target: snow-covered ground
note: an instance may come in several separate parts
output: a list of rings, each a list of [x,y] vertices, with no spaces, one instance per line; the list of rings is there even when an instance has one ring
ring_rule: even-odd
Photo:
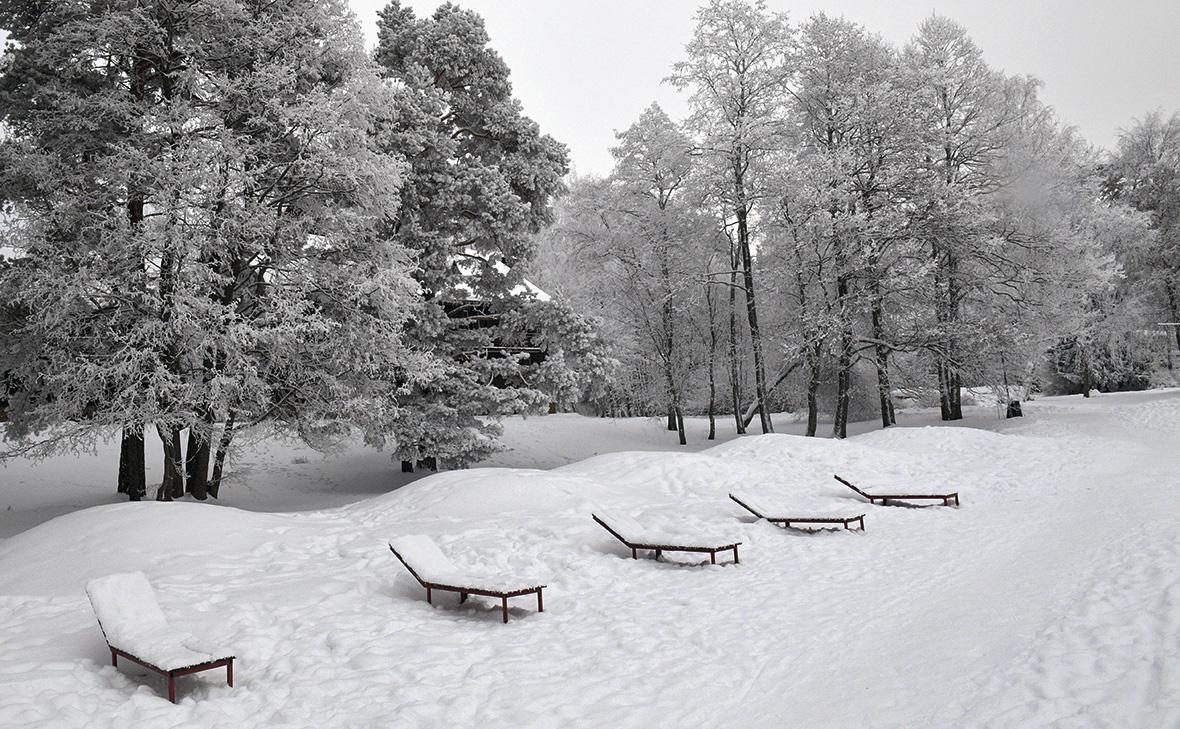
[[[866,433],[843,442],[782,435],[744,437],[699,452],[680,452],[654,422],[541,417],[509,425],[514,450],[497,458],[518,468],[484,468],[428,476],[383,495],[396,480],[385,456],[308,458],[296,449],[259,443],[256,456],[244,456],[227,501],[258,491],[252,509],[270,498],[314,503],[316,471],[334,486],[340,508],[302,513],[266,513],[188,503],[109,504],[66,514],[0,542],[0,726],[565,727],[1175,727],[1180,717],[1180,390],[1031,402],[1025,419],[1005,422],[980,409],[968,427],[908,427]],[[234,689],[217,672],[179,680],[177,707],[161,697],[161,681],[130,666],[113,670],[81,585],[90,577],[129,569],[147,572],[170,622],[237,653]],[[522,599],[505,626],[493,601],[441,595],[434,608],[386,547],[386,539],[403,534],[429,534],[453,560],[480,570],[538,575],[547,582],[544,614]],[[741,565],[699,566],[691,555],[636,561],[588,516],[603,506],[666,529],[741,539]],[[866,532],[804,533],[756,522],[725,496],[738,489],[784,506],[866,513]],[[31,494],[13,505],[14,518],[32,522],[58,489],[101,502],[111,485],[58,459],[38,469],[0,471],[8,500],[12,472],[34,490],[50,478],[74,485]],[[832,479],[833,472],[870,486],[953,487],[962,493],[962,508],[871,507]]]

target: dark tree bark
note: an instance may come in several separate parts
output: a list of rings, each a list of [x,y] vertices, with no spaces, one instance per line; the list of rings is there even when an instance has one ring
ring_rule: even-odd
[[[734,415],[736,427],[736,433],[740,435],[746,433],[746,428],[742,418],[741,397],[740,366],[737,343],[736,270],[736,258],[731,249],[731,267],[729,293],[729,319],[728,342],[729,372],[732,402],[732,411]]]
[[[181,430],[175,427],[167,428],[157,423],[157,432],[161,440],[163,448],[163,472],[162,481],[156,496],[157,501],[170,501],[184,496],[183,459],[181,441]]]
[[[847,426],[851,395],[851,378],[853,339],[851,315],[851,277],[847,270],[848,262],[844,248],[845,242],[837,235],[833,246],[836,271],[837,310],[839,325],[839,347],[837,355],[837,393],[833,424],[833,436],[843,439],[847,436]]]
[[[896,424],[895,410],[892,398],[892,389],[888,371],[889,350],[885,343],[884,315],[879,281],[874,279],[872,286],[871,315],[872,336],[875,342],[874,349],[878,386],[879,404],[882,426],[886,428]]]
[[[748,212],[745,195],[745,189],[741,171],[735,166],[735,191],[737,195],[737,203],[734,211],[737,218],[738,248],[742,270],[748,322],[750,333],[754,364],[755,388],[762,433],[772,433],[773,429],[768,402],[762,340],[758,320],[754,279],[747,218]]]
[[[127,494],[130,501],[141,501],[146,495],[146,479],[143,425],[137,424],[123,428],[121,437],[118,479],[118,492]]]
[[[807,389],[807,398],[808,414],[806,436],[812,437],[816,435],[818,423],[818,392],[820,384],[821,373],[820,369],[822,351],[820,345],[816,344],[808,347],[806,356],[808,365],[809,373]]]
[[[188,435],[188,439],[185,457],[185,491],[198,500],[206,500],[208,496],[208,476],[211,446],[209,430],[202,433],[200,428],[190,427]]]
[[[235,433],[235,414],[231,412],[228,417],[219,440],[212,471],[207,487],[207,494],[214,498],[218,498],[227,455]]]
[[[717,343],[717,335],[714,318],[714,304],[711,284],[706,283],[705,296],[707,305],[709,344],[707,362],[709,396],[707,413],[709,424],[708,440],[714,440],[716,435],[715,411],[716,407],[716,379],[715,366]]]

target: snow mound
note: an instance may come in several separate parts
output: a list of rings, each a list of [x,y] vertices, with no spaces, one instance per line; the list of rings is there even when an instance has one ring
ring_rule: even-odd
[[[478,468],[467,470],[440,473],[421,479],[390,493],[361,502],[345,510],[371,514],[388,513],[458,519],[495,519],[513,516],[546,515],[577,508],[583,499],[578,492],[587,488],[588,484],[547,471],[531,469]]]
[[[166,556],[171,568],[180,573],[190,564],[234,552],[246,551],[269,539],[292,523],[288,516],[244,511],[210,504],[143,502],[100,506],[61,516],[0,543],[0,594],[77,594],[88,580],[114,572],[149,571]]]

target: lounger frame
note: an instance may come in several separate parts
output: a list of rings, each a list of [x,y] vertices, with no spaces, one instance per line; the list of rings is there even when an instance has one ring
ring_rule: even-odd
[[[960,505],[958,492],[915,494],[878,494],[865,492],[847,480],[838,475],[834,475],[835,479],[847,486],[874,504],[890,505],[889,501],[942,501],[944,506],[950,506],[952,499],[956,507]]]
[[[593,519],[613,536],[629,548],[633,559],[638,559],[638,550],[654,551],[654,558],[658,560],[664,551],[677,552],[708,553],[710,557],[710,564],[716,564],[716,556],[718,552],[732,551],[734,564],[740,563],[738,547],[743,542],[738,542],[712,547],[666,544],[654,544],[631,542],[627,540],[596,515],[592,515]]]
[[[503,623],[507,624],[509,615],[508,608],[508,598],[521,596],[535,593],[537,597],[537,612],[544,612],[542,590],[546,585],[533,586],[516,590],[500,591],[428,581],[422,578],[402,555],[390,544],[389,549],[393,553],[412,575],[426,590],[428,603],[433,604],[432,598],[434,590],[454,592],[459,594],[461,603],[466,601],[469,595],[477,595],[501,599],[502,615]]]
[[[178,677],[214,669],[224,666],[226,670],[226,682],[229,687],[233,687],[233,656],[170,670],[163,669],[127,652],[114,647],[107,643],[111,653],[112,666],[118,666],[118,657],[123,657],[143,667],[160,674],[166,677],[167,681],[169,702],[176,703],[175,679]]]
[[[841,524],[845,530],[853,530],[852,523],[859,523],[858,531],[865,531],[864,514],[850,517],[822,517],[818,516],[796,517],[771,517],[761,513],[744,502],[737,496],[731,493],[728,497],[746,510],[757,517],[773,524],[780,524],[785,527],[790,528],[794,524]]]
[[[222,667],[226,667],[226,682],[229,687],[233,687],[233,666],[234,656],[229,656],[209,661],[169,670],[161,668],[133,654],[111,645],[101,621],[98,621],[111,655],[111,666],[118,667],[118,658],[122,657],[165,677],[167,681],[169,702],[176,703],[175,679],[179,677]]]

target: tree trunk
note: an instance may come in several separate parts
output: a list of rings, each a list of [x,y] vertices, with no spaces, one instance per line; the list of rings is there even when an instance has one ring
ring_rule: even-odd
[[[210,442],[210,433],[211,427],[203,432],[201,427],[189,427],[188,440],[185,456],[185,490],[195,498],[202,501],[207,499],[208,493],[208,473],[211,447]]]
[[[235,414],[231,412],[228,416],[222,432],[214,459],[212,474],[207,485],[207,494],[214,498],[219,498],[219,491],[223,475],[226,458],[235,433]]]
[[[715,366],[717,342],[716,329],[714,319],[714,305],[711,285],[707,282],[705,290],[708,317],[709,339],[709,346],[707,360],[709,396],[707,413],[709,424],[708,440],[714,440],[716,433],[715,413],[716,403],[716,387]]]
[[[181,429],[176,427],[166,428],[162,424],[157,424],[157,432],[162,442],[163,456],[163,474],[161,484],[157,492],[156,501],[170,501],[184,496],[183,459],[181,441]]]
[[[1092,378],[1088,348],[1084,345],[1079,345],[1079,361],[1081,365],[1082,373],[1082,393],[1084,398],[1089,398],[1092,387]]]
[[[763,433],[773,433],[773,425],[771,420],[767,395],[761,333],[758,322],[755,286],[752,267],[752,260],[747,223],[747,211],[745,201],[744,183],[738,177],[737,182],[738,204],[735,208],[738,231],[738,249],[741,260],[747,313],[754,363],[755,388],[759,411],[761,429]]]
[[[833,425],[833,435],[840,439],[846,438],[848,418],[851,396],[851,379],[853,336],[849,299],[851,295],[850,276],[846,271],[847,261],[843,249],[844,241],[838,237],[833,247],[835,251],[837,306],[839,321],[839,349],[837,357],[837,394]]]
[[[737,342],[736,289],[736,263],[735,256],[731,255],[731,267],[729,293],[729,316],[728,347],[732,408],[736,424],[736,433],[740,435],[746,433],[745,425],[742,419],[740,371]]]
[[[871,316],[872,336],[875,342],[875,361],[877,372],[879,403],[882,426],[886,428],[896,424],[895,411],[892,398],[892,390],[888,370],[889,349],[885,346],[884,315],[879,281],[875,278],[872,285]]]
[[[808,416],[806,436],[812,437],[816,435],[818,423],[818,400],[817,395],[820,384],[820,363],[821,349],[819,344],[809,347],[806,351],[806,355],[809,371],[807,391]]]
[[[144,436],[142,423],[123,428],[121,437],[118,479],[118,492],[127,494],[130,501],[141,501],[146,495],[146,482]]]

